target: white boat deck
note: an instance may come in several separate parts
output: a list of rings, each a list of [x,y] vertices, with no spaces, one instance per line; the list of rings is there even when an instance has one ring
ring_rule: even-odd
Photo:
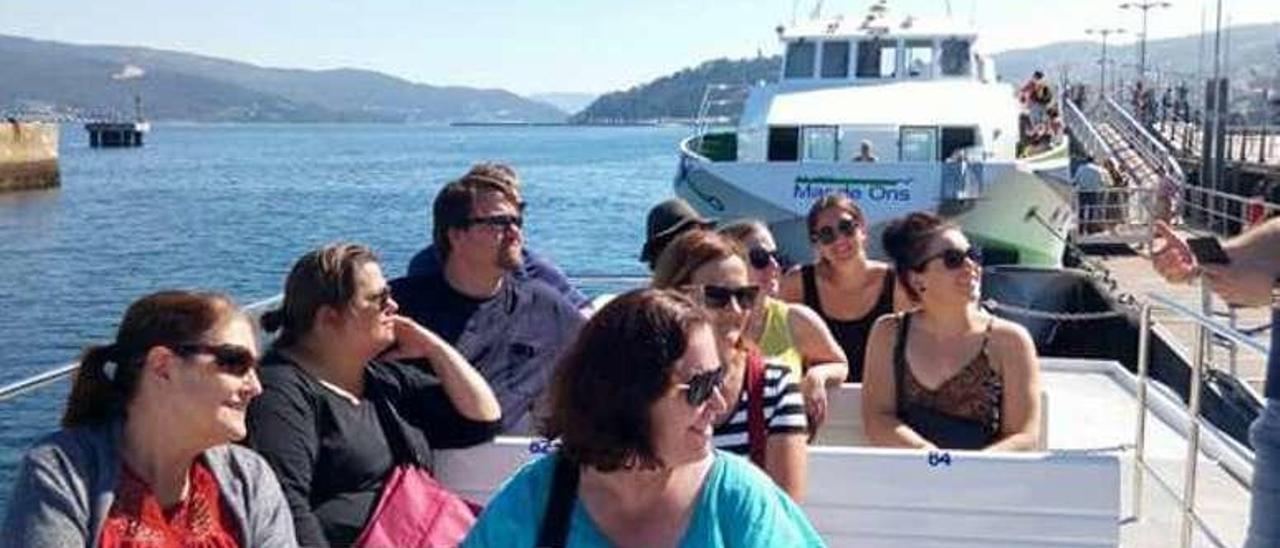
[[[859,385],[847,385],[831,392],[830,420],[810,454],[810,491],[803,506],[821,533],[834,546],[1096,546],[1177,547],[1182,513],[1177,500],[1146,475],[1141,519],[1134,520],[1130,481],[1133,473],[1136,412],[1135,377],[1113,362],[1049,358],[1042,360],[1048,453],[999,454],[952,452],[945,467],[929,461],[923,452],[870,448],[862,435]],[[1201,428],[1202,452],[1198,464],[1196,508],[1224,546],[1237,546],[1243,543],[1249,504],[1248,489],[1233,477],[1251,476],[1252,454],[1208,425]],[[513,469],[532,457],[529,438],[501,438],[493,444],[467,450],[437,452],[436,471],[441,481],[469,497],[485,501]],[[1151,384],[1145,449],[1148,462],[1172,488],[1181,494],[1186,446],[1187,415],[1170,391]],[[1218,545],[1197,532],[1193,546]]]

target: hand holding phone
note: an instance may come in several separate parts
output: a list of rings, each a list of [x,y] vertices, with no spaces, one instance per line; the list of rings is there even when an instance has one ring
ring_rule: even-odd
[[[1201,265],[1225,265],[1230,264],[1231,260],[1221,246],[1219,241],[1214,237],[1201,237],[1187,240],[1187,243],[1192,253]]]

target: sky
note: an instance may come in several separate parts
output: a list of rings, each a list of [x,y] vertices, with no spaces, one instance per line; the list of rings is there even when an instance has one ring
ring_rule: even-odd
[[[143,46],[209,55],[273,67],[318,69],[346,67],[376,70],[420,83],[506,89],[517,93],[574,92],[601,93],[630,87],[713,58],[770,55],[780,50],[773,27],[810,16],[817,0],[33,0],[0,0],[0,34],[76,43]],[[890,0],[892,11],[926,17],[945,16],[949,2],[955,18],[976,23],[988,51],[996,52],[1068,40],[1091,39],[1084,30],[1091,27],[1128,28],[1129,34],[1113,42],[1132,41],[1141,30],[1140,13],[1117,8],[1122,0]],[[1172,8],[1151,10],[1148,33],[1152,39],[1199,33],[1203,12],[1212,30],[1215,5],[1209,0],[1171,0]],[[1280,0],[1222,0],[1225,20],[1235,24],[1280,22]],[[822,14],[861,17],[872,0],[823,2]]]

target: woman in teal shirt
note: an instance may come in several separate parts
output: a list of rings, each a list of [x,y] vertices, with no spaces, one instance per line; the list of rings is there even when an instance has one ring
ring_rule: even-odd
[[[800,509],[771,480],[745,459],[711,449],[714,420],[727,406],[720,389],[723,375],[709,318],[700,307],[676,291],[646,289],[627,293],[610,302],[587,323],[574,347],[564,357],[552,381],[550,415],[544,427],[549,438],[559,438],[560,451],[529,464],[509,479],[485,510],[463,546],[680,546],[699,547],[776,546],[819,546],[823,543]]]

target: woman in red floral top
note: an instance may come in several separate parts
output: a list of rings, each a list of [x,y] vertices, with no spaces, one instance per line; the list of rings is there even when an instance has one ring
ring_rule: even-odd
[[[62,420],[64,429],[37,443],[28,453],[14,487],[0,546],[125,546],[176,547],[287,546],[295,544],[291,518],[277,482],[263,459],[247,449],[227,444],[246,435],[245,414],[248,403],[262,391],[256,373],[258,354],[255,332],[251,322],[226,296],[171,290],[144,297],[129,307],[113,344],[91,347],[83,358]]]

